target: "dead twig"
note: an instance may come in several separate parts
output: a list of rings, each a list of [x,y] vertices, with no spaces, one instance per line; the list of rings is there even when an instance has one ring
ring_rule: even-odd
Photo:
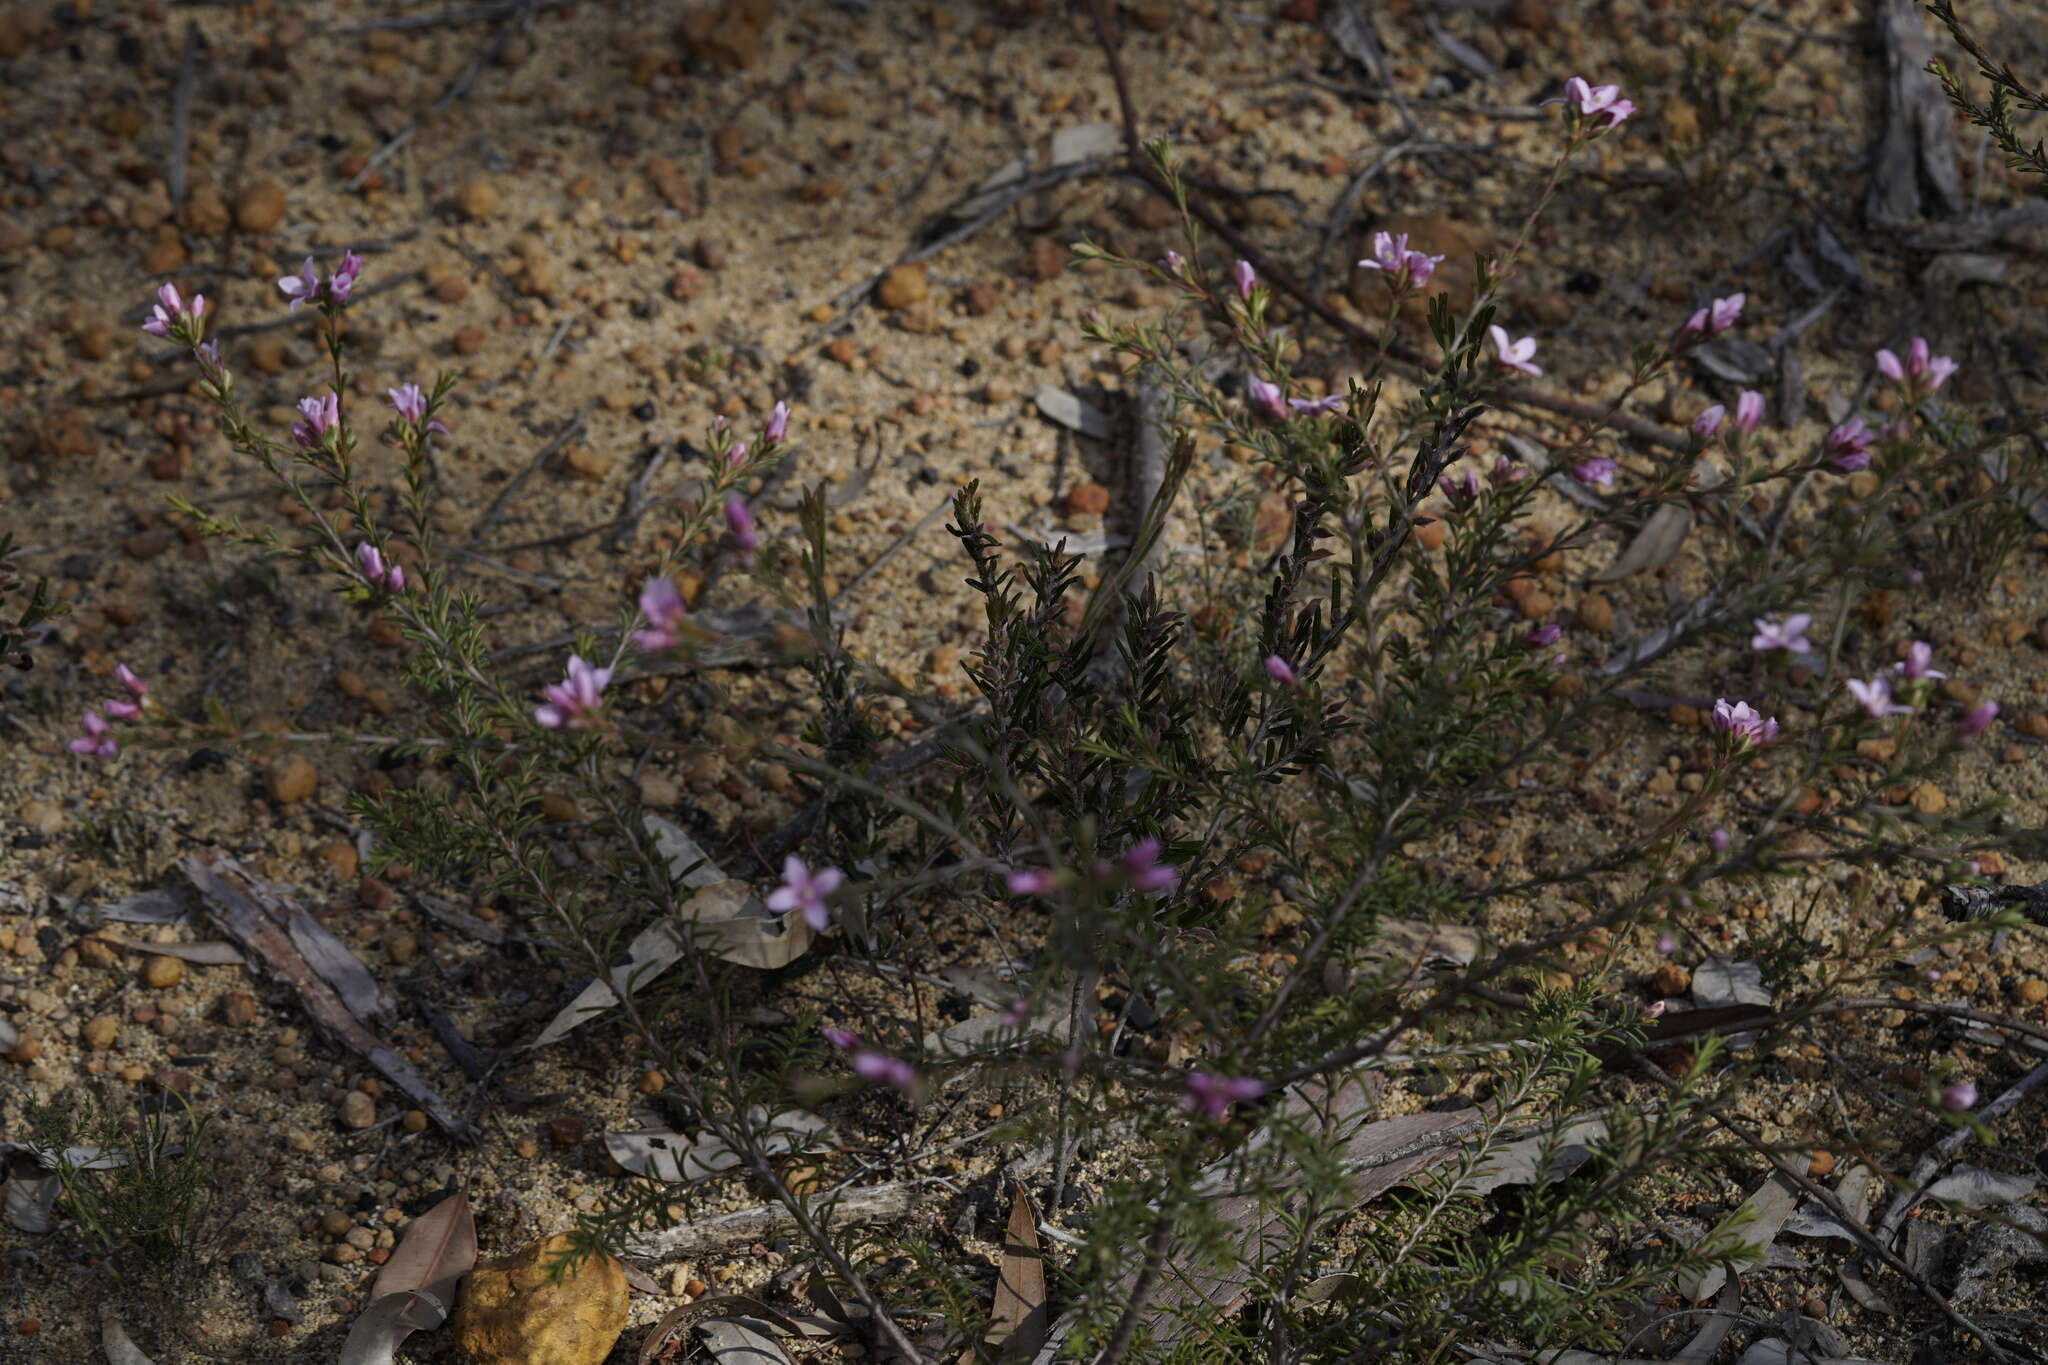
[[[538,0],[512,0],[497,30],[465,69],[444,88],[425,112],[412,120],[373,154],[359,173],[349,181],[348,190],[358,191],[380,167],[415,135],[423,125],[465,95],[474,84],[483,69],[503,52],[512,39],[530,27],[539,7]]]
[[[532,475],[547,464],[563,447],[581,431],[593,404],[587,403],[567,421],[556,432],[528,464],[502,488],[468,535],[468,545],[474,548],[503,512],[509,501]]]
[[[327,30],[334,36],[354,36],[376,31],[405,30],[416,31],[445,27],[459,27],[500,21],[513,16],[525,5],[522,0],[498,0],[498,2],[459,6],[422,14],[398,15],[354,25]],[[576,0],[541,0],[531,8],[542,11],[570,7]]]

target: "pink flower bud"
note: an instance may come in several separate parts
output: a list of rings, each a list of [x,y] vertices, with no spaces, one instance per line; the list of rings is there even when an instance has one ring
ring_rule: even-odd
[[[1298,681],[1298,675],[1286,659],[1277,654],[1266,656],[1264,663],[1265,672],[1275,682],[1283,686],[1294,686]]]

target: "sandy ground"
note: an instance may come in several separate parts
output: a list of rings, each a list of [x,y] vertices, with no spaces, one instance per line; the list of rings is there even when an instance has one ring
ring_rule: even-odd
[[[275,523],[280,499],[219,437],[177,356],[136,329],[156,281],[204,290],[254,409],[276,423],[321,377],[310,327],[284,314],[273,280],[308,253],[364,252],[363,299],[350,315],[361,401],[446,368],[459,376],[436,492],[436,520],[508,650],[612,619],[661,546],[689,461],[654,458],[722,414],[749,430],[779,396],[794,402],[795,480],[761,506],[768,535],[793,535],[793,483],[828,480],[839,575],[872,562],[970,476],[1013,534],[1101,533],[1077,485],[1124,486],[1120,451],[1046,421],[1031,399],[1046,384],[1121,406],[1117,369],[1078,333],[1088,309],[1130,320],[1166,299],[1120,275],[1065,267],[1065,245],[1083,236],[1150,258],[1175,239],[1136,185],[1090,175],[1044,190],[867,298],[863,286],[948,226],[941,212],[1014,157],[1044,163],[1056,134],[1114,117],[1115,98],[1084,18],[1051,4],[786,4],[757,38],[685,43],[674,3],[550,6],[485,60],[462,96],[430,109],[494,41],[494,23],[357,30],[396,11],[355,4],[166,7],[163,2],[12,6],[0,14],[0,317],[7,526],[74,610],[0,695],[0,946],[10,954],[0,1005],[42,1048],[0,1075],[0,1127],[12,1137],[27,1101],[90,1078],[122,1096],[180,1087],[218,1115],[217,1263],[173,1292],[85,1265],[74,1240],[8,1230],[0,1359],[87,1360],[100,1299],[134,1297],[128,1324],[159,1362],[329,1360],[397,1226],[451,1182],[475,1201],[487,1255],[561,1227],[613,1177],[595,1135],[624,1121],[640,1070],[602,1027],[513,1063],[479,1096],[410,1008],[386,1035],[445,1093],[485,1114],[478,1147],[407,1129],[400,1102],[375,1092],[375,1127],[342,1127],[338,1108],[370,1075],[314,1036],[290,993],[225,967],[192,967],[164,987],[143,981],[138,955],[81,943],[89,907],[162,882],[179,858],[211,844],[300,893],[406,1003],[435,1005],[487,1054],[531,1037],[569,983],[428,917],[417,888],[361,878],[347,791],[422,775],[316,747],[311,791],[277,783],[269,750],[136,751],[94,766],[62,752],[76,713],[126,660],[181,714],[213,697],[265,729],[405,731],[412,704],[377,625],[316,582],[201,538],[164,511],[164,495]],[[1963,362],[1962,396],[1991,403],[1998,373],[2032,406],[2043,381],[2038,238],[2022,231],[1986,247],[2009,265],[2012,295],[1929,286],[1925,254],[1861,225],[1865,124],[1882,106],[1882,63],[1856,5],[1795,0],[1743,26],[1738,49],[1778,77],[1748,148],[1728,151],[1677,93],[1681,47],[1701,30],[1683,5],[1531,0],[1429,20],[1499,72],[1476,80],[1405,3],[1379,19],[1405,113],[1312,23],[1316,4],[1127,4],[1127,53],[1148,131],[1170,131],[1242,229],[1340,301],[1367,232],[1392,225],[1453,254],[1513,238],[1552,142],[1554,82],[1575,72],[1627,81],[1646,113],[1562,188],[1509,300],[1561,394],[1598,398],[1629,347],[1709,295],[1748,289],[1746,334],[1763,340],[1813,301],[1768,241],[1825,224],[1866,272],[1802,341],[1806,417],[1770,441],[1810,443],[1830,397],[1856,393],[1871,349],[1923,329]],[[1960,682],[2005,702],[2005,722],[1939,796],[1952,804],[1995,792],[2040,824],[2044,583],[2039,544],[2019,553],[1984,598],[1907,602],[1889,633],[1932,639]],[[802,676],[756,666],[637,684],[635,698],[703,740],[675,772],[642,772],[638,793],[724,855],[787,817],[788,774],[723,743],[735,723],[788,740],[802,721]],[[851,647],[907,688],[944,702],[968,695],[959,660],[978,610],[936,520],[843,599]],[[1499,870],[1675,807],[1694,736],[1648,712],[1592,771],[1531,773],[1582,791],[1449,836],[1447,850]],[[2048,969],[2038,935],[1959,955],[1940,996],[2043,1021],[2020,987]],[[1818,1300],[1840,1330],[1884,1352],[1898,1331],[1853,1306],[1819,1260],[1763,1290],[1778,1308]],[[1584,601],[1601,547],[1544,576],[1582,662],[1609,648]],[[1699,583],[1694,562],[1606,590],[1620,635]],[[1770,1133],[1795,1132],[1828,1090],[1794,1062],[1754,1109]],[[198,34],[182,205],[172,203],[172,115],[188,24]],[[774,1251],[661,1270],[662,1283],[755,1283],[783,1264]],[[239,1251],[297,1288],[302,1322],[280,1321],[224,1262]],[[1692,376],[1646,395],[1638,410],[1675,427],[1726,387]],[[1199,496],[1257,500],[1257,476],[1207,440]],[[1986,208],[2024,195],[1964,132],[1966,188]],[[1304,372],[1335,384],[1358,362],[1311,329]],[[1734,952],[1778,909],[1760,903],[1717,926]],[[718,607],[768,601],[765,588],[729,573],[712,590]],[[1932,917],[1931,884],[1878,877],[1876,905],[1903,894]],[[1357,175],[1400,146],[1334,229],[1331,208]],[[1843,1042],[1883,1069],[1891,1042],[1872,1022]],[[1672,691],[1713,693],[1711,659],[1677,665]],[[1542,415],[1508,413],[1481,434],[1555,429]],[[565,652],[555,644],[521,656],[537,688]],[[989,1209],[950,1245],[988,1256]],[[1715,175],[1671,173],[1704,135]],[[1838,882],[1834,871],[1784,887],[1784,906]],[[1003,1153],[968,1149],[959,1174],[982,1179]],[[371,449],[370,478],[396,487],[393,453]],[[482,528],[488,507],[579,419]],[[1983,1047],[1958,1043],[1976,1066],[2017,1074]],[[126,926],[137,941],[205,931]],[[668,1303],[636,1296],[636,1323]]]

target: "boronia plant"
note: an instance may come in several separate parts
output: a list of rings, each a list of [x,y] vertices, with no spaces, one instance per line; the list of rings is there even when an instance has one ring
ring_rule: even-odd
[[[844,1178],[921,1180],[959,1143],[968,1098],[999,1088],[1013,1099],[983,1150],[1042,1151],[1031,1178],[1055,1243],[1057,1350],[1074,1361],[1455,1359],[1469,1343],[1616,1348],[1633,1307],[1745,1261],[1732,1221],[1689,1244],[1652,1233],[1654,1188],[1754,1142],[1749,1169],[1827,1138],[1820,1127],[1767,1147],[1731,1115],[1758,1068],[1840,996],[1886,982],[1929,931],[1863,876],[1817,893],[1857,898],[1853,936],[1772,940],[1779,997],[1748,1053],[1730,1052],[1633,985],[1644,954],[1724,951],[1702,922],[1822,866],[1923,865],[1962,878],[1973,851],[2011,842],[1991,804],[1922,816],[1904,798],[1999,721],[1994,701],[1949,711],[1934,685],[1955,664],[1873,617],[1869,600],[1983,582],[2014,544],[2040,475],[1953,404],[1953,362],[1919,339],[1874,356],[1888,411],[1844,412],[1815,448],[1792,447],[1755,391],[1727,394],[1667,445],[1616,439],[1598,422],[1542,448],[1498,440],[1487,424],[1503,381],[1541,374],[1544,343],[1507,312],[1505,287],[1569,163],[1634,112],[1617,87],[1569,82],[1560,150],[1513,248],[1482,263],[1469,305],[1430,299],[1427,368],[1376,358],[1340,392],[1303,378],[1304,341],[1249,263],[1215,269],[1182,200],[1185,245],[1156,263],[1080,245],[1078,258],[1166,285],[1180,302],[1170,318],[1088,331],[1151,394],[1162,456],[1127,552],[1084,591],[1084,557],[1061,546],[1003,543],[977,485],[959,489],[949,530],[985,615],[967,707],[912,701],[932,739],[894,750],[875,714],[891,683],[848,648],[834,610],[823,486],[807,493],[794,528],[760,523],[748,494],[788,452],[785,404],[745,440],[721,423],[642,589],[536,693],[491,660],[477,601],[448,574],[427,507],[428,470],[454,381],[399,378],[367,413],[341,325],[362,266],[352,254],[279,281],[290,306],[319,309],[328,372],[283,440],[248,417],[202,300],[165,285],[145,329],[189,349],[231,445],[303,510],[302,529],[252,525],[179,503],[210,534],[319,569],[356,608],[400,623],[421,708],[395,735],[286,736],[404,752],[442,780],[353,800],[380,857],[532,911],[562,963],[603,978],[629,936],[666,920],[687,940],[672,972],[624,984],[616,1021],[663,1070],[665,1112],[724,1143],[890,1350],[915,1361],[982,1353],[986,1285],[917,1226],[861,1227],[835,1217]],[[814,938],[775,975],[733,962],[634,799],[629,755],[662,763],[699,737],[651,730],[623,673],[640,657],[698,651],[707,637],[676,574],[716,563],[768,585],[807,620],[814,703],[801,745],[772,755],[801,775],[802,815],[751,864],[761,913]],[[1706,585],[1661,629],[1613,652],[1525,588],[1618,534],[1643,569],[1691,547]],[[1602,792],[1605,754],[1655,674],[1682,666],[1719,675],[1718,697],[1697,704],[1676,808],[1644,812]],[[123,670],[70,747],[100,761],[124,745],[260,740],[225,711],[181,713],[176,681]],[[1736,292],[1673,319],[1602,390],[1615,412],[1744,316]],[[1582,798],[1609,813],[1582,845],[1539,840],[1516,876],[1472,856],[1468,837],[1503,811],[1558,825]],[[580,1230],[586,1247],[617,1246],[692,1213],[688,1189],[623,1180]],[[972,1040],[945,1037],[923,981],[993,955],[1009,1002]],[[1250,455],[1225,503],[1283,500],[1284,526],[1247,544],[1197,501],[1212,438]],[[1382,232],[1361,264],[1385,285],[1384,336],[1444,258]],[[1586,1157],[1574,1174],[1488,1195],[1502,1152],[1525,1142]],[[1925,1112],[1965,1122],[1975,1091],[1960,1075],[1930,1079]],[[586,816],[572,843],[540,820],[540,796],[566,789]],[[361,438],[379,424],[404,486],[396,520],[380,514],[384,455]],[[806,1108],[833,1119],[839,1153],[789,1150],[819,1140],[786,1116]],[[848,982],[908,982],[894,1005]],[[1444,929],[1471,930],[1463,954],[1432,948]],[[1149,153],[1177,193],[1177,162],[1163,143]]]

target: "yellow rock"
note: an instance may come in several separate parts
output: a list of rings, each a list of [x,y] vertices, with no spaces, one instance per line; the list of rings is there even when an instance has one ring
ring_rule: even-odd
[[[478,1266],[464,1281],[454,1317],[457,1345],[478,1365],[597,1365],[606,1359],[627,1324],[628,1288],[621,1265],[609,1256],[593,1255],[559,1278],[550,1276],[550,1264],[569,1249],[572,1240],[568,1234],[556,1234],[510,1255]]]

